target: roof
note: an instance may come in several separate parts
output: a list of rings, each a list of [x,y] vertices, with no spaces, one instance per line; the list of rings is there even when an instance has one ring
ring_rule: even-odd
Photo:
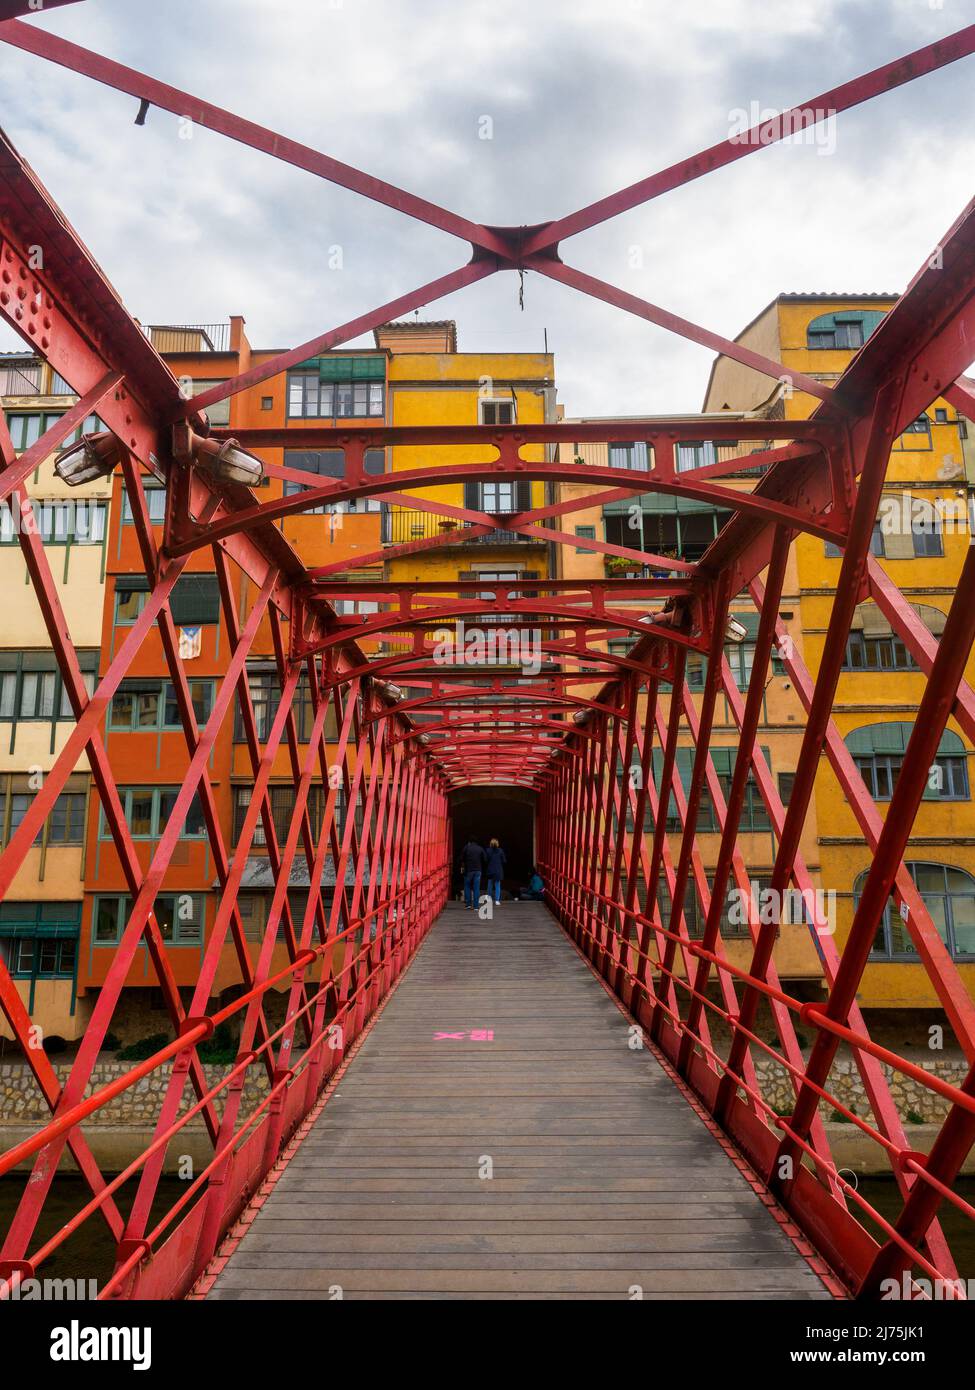
[[[276,882],[267,856],[248,856],[240,885],[242,890],[274,889]],[[290,888],[308,888],[310,881],[307,861],[296,858],[292,863],[288,882]],[[321,883],[322,888],[334,887],[336,883],[335,864],[329,855],[325,861]],[[352,887],[355,882],[355,867],[350,858],[346,865],[345,886]],[[369,884],[369,867],[367,862],[362,882]]]
[[[852,300],[893,301],[899,298],[899,293],[835,291],[836,292],[784,292],[777,297],[777,301],[815,301]]]
[[[379,346],[379,335],[400,332],[406,334],[414,334],[418,332],[429,331],[447,330],[451,352],[457,352],[457,343],[456,320],[413,320],[392,321],[379,325],[373,330],[375,343]]]

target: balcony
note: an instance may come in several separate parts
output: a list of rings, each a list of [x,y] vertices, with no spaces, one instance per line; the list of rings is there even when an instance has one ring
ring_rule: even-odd
[[[441,537],[446,541],[456,540],[471,545],[545,544],[547,539],[540,534],[537,539],[512,530],[498,528],[485,535],[465,537],[464,533],[473,523],[453,520],[422,511],[397,508],[384,509],[382,517],[381,538],[383,544],[401,544],[416,540]]]
[[[230,351],[230,323],[213,324],[153,325],[140,325],[143,333],[150,341],[158,353],[165,354],[192,354],[212,352],[217,353]]]
[[[0,362],[0,397],[34,396],[40,394],[41,386],[41,365],[38,361]]]

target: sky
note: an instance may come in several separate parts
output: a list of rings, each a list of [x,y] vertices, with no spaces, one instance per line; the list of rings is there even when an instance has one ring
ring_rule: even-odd
[[[561,216],[729,136],[747,111],[782,110],[975,21],[973,0],[518,0],[86,0],[28,21],[282,133],[476,221],[500,225],[529,224]],[[254,347],[292,347],[467,262],[470,248],[460,240],[225,139],[156,109],[136,127],[136,100],[0,43],[0,124],[65,212],[134,315],[144,322],[220,322],[242,313]],[[825,137],[769,147],[562,244],[566,262],[731,338],[778,294],[785,291],[899,292],[923,264],[974,192],[973,57],[838,116]],[[559,398],[569,416],[691,412],[701,408],[712,354],[657,327],[528,273],[520,308],[518,276],[506,272],[424,307],[420,317],[456,319],[462,351],[554,351]],[[20,346],[12,332],[0,325],[0,348]]]

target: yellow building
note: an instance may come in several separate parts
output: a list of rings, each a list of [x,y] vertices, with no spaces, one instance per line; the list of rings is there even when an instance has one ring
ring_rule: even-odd
[[[48,1043],[57,1037],[70,1041],[82,1033],[88,1012],[76,998],[78,941],[84,892],[84,844],[90,777],[83,759],[57,799],[39,838],[22,863],[0,909],[0,949],[24,1001]],[[2,503],[0,507],[0,590],[5,596],[3,624],[0,628],[0,843],[6,845],[74,727],[74,720],[18,540],[19,508]],[[55,475],[51,456],[27,480],[22,492],[29,499],[88,688],[94,687],[100,646],[111,477],[70,489]],[[0,393],[14,449],[21,453],[78,400],[50,366],[26,353],[0,355]],[[82,426],[86,433],[99,426],[93,415]],[[11,1036],[4,1022],[0,1021],[0,1036]]]
[[[577,536],[577,545],[557,548],[558,577],[591,581],[614,576],[647,577],[669,574],[665,564],[643,566],[588,548],[587,541],[604,541],[649,554],[694,562],[702,556],[730,514],[696,500],[647,492],[613,503],[580,508],[564,517],[565,528]],[[766,688],[760,741],[781,794],[787,801],[804,726],[802,714],[779,661],[775,662]],[[822,975],[819,957],[798,911],[785,911],[774,957],[781,978],[803,995],[818,996]],[[777,848],[770,821],[756,787],[749,785],[740,825],[739,848],[757,892],[768,885]],[[677,466],[688,468],[729,456],[744,458],[739,476],[726,480],[732,488],[751,489],[756,474],[747,455],[774,440],[716,447],[708,438],[706,416],[672,417],[700,428],[701,438],[678,446]],[[646,444],[561,443],[561,462],[639,471],[649,468]],[[721,789],[727,796],[737,750],[737,726],[727,699],[721,695],[716,709],[710,750]],[[725,653],[739,687],[745,691],[750,676],[757,628],[757,612],[744,594],[731,607],[746,631],[745,640],[726,644]],[[710,884],[720,841],[719,819],[711,798],[706,795],[696,829],[702,870]],[[752,950],[746,922],[726,910],[721,931],[731,963],[747,968]],[[811,811],[800,847],[814,888],[820,888],[815,810]],[[689,935],[700,936],[704,925],[703,902],[692,881],[684,902]],[[692,699],[699,707],[706,667],[706,659],[690,653],[686,674]],[[559,500],[579,499],[605,490],[606,484],[560,483]],[[593,638],[593,647],[623,657],[634,641],[633,635],[621,633],[603,641]],[[685,792],[689,784],[694,749],[688,736],[678,748],[678,770]],[[668,846],[673,864],[679,853],[680,821],[674,806],[670,809]],[[792,635],[797,631],[799,615],[791,601],[782,608],[783,623]],[[665,728],[669,710],[669,687],[660,687],[659,726]],[[616,597],[615,604],[644,615],[647,602]],[[665,922],[670,908],[669,891],[662,885],[658,899]],[[662,767],[660,734],[655,732],[654,764],[658,777]],[[660,419],[626,416],[626,424],[646,421],[649,430]],[[786,592],[796,591],[793,555]],[[588,417],[565,423],[596,426],[601,421]],[[645,830],[649,837],[654,827],[648,809]],[[645,902],[646,890],[641,877],[638,897]],[[736,418],[736,411],[722,411],[723,420]],[[772,411],[778,393],[774,391],[766,406]],[[594,696],[598,685],[585,690]]]
[[[894,444],[872,549],[875,556],[933,634],[940,634],[968,545],[967,422],[941,398]],[[975,814],[972,807],[971,750],[953,720],[946,731],[906,856],[912,876],[970,991],[975,989]],[[924,678],[873,602],[859,605],[835,702],[835,720],[883,817],[924,687]],[[895,301],[892,295],[785,294],[766,307],[736,340],[820,381],[834,382]],[[814,792],[822,886],[837,893],[837,938],[841,947],[852,921],[858,887],[872,859],[860,825],[827,763],[823,759]],[[795,615],[793,634],[806,666],[817,673],[841,562],[838,550],[806,535],[793,547],[793,572],[783,602]],[[862,983],[860,1001],[864,1007],[895,1009],[938,1006],[934,991],[897,912],[887,909]],[[767,378],[722,356],[714,364],[704,403],[705,411],[760,409],[770,386]],[[777,409],[791,420],[809,414],[814,403],[805,395],[784,393]]]
[[[376,345],[388,352],[388,421],[395,426],[536,424],[554,420],[554,358],[544,353],[459,353],[454,322],[394,322],[375,330]],[[385,576],[391,580],[445,580],[483,576],[487,579],[548,576],[549,545],[500,526],[490,535],[463,540],[466,522],[403,506],[390,506],[383,514],[383,540],[390,546],[441,536],[452,544],[388,561]],[[416,489],[416,496],[501,516],[545,504],[546,484],[491,476],[486,470],[483,478]],[[483,462],[483,446],[459,445],[439,448],[398,446],[392,450],[391,471]],[[545,459],[544,446],[524,450],[525,458]]]

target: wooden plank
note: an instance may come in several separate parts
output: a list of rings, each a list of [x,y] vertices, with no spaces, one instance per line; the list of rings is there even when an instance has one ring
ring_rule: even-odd
[[[456,906],[447,907],[312,1129],[220,1270],[208,1297],[219,1299],[590,1299],[643,1298],[828,1298],[824,1286],[648,1051],[634,1046],[630,1026],[541,904],[507,904],[486,924]]]

